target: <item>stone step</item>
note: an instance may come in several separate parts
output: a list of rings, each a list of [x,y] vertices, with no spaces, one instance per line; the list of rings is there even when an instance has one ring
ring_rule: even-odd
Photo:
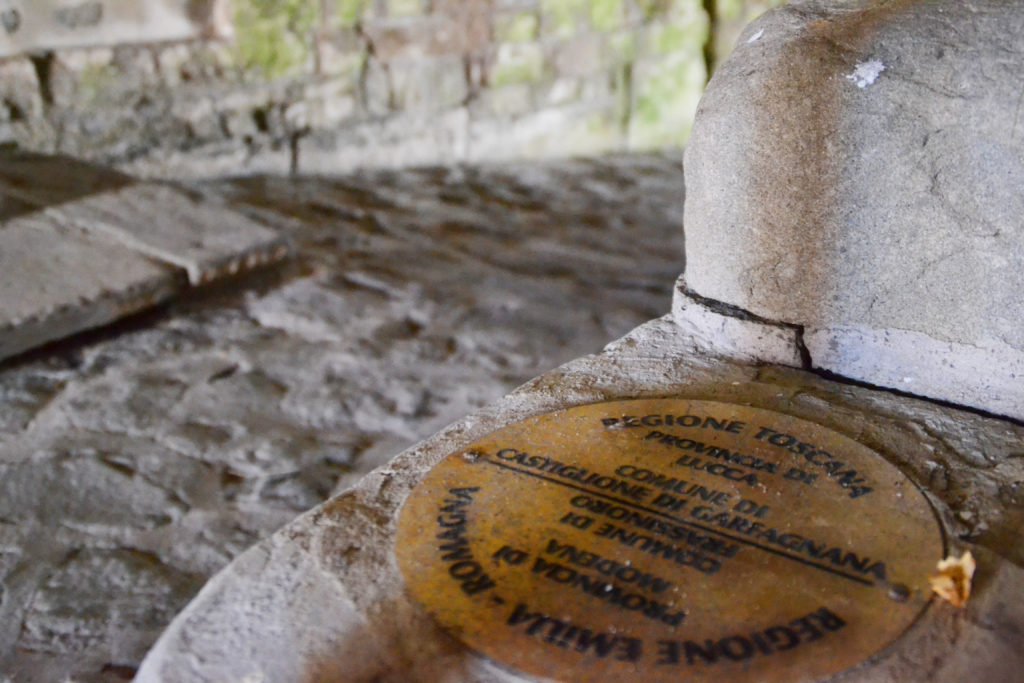
[[[104,236],[61,223],[43,213],[8,220],[0,230],[0,358],[8,357],[60,338],[105,324],[168,300],[186,285],[178,269],[154,261]]]
[[[193,194],[169,184],[138,182],[122,173],[69,158],[5,151],[0,160],[0,360],[61,338],[108,323],[166,301],[190,288],[285,258],[290,250],[282,236],[237,212],[228,204]]]
[[[103,233],[142,254],[185,270],[191,285],[198,285],[284,257],[289,250],[278,234],[231,210],[229,206],[214,204],[209,199],[192,196],[173,186],[154,183],[139,183],[110,192],[91,196],[46,211],[57,219],[95,233]]]

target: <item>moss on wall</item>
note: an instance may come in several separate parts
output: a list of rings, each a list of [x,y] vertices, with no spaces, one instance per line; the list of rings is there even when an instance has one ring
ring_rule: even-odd
[[[569,38],[584,29],[584,24],[589,4],[586,0],[541,0],[540,8],[542,29],[545,36],[562,39]]]
[[[497,43],[512,43],[533,41],[538,38],[539,30],[539,18],[535,12],[519,12],[509,15],[496,17],[494,35]]]
[[[610,31],[621,26],[625,18],[625,9],[623,0],[592,0],[589,14],[591,26],[595,29],[603,32]]]
[[[320,15],[320,0],[234,0],[236,36],[234,52],[238,65],[246,69],[257,69],[265,78],[276,79],[295,73],[310,62],[312,55],[312,44],[310,37],[318,23]]]
[[[354,26],[361,21],[369,6],[371,0],[333,0],[333,12],[330,13],[333,25],[344,27],[350,27]]]

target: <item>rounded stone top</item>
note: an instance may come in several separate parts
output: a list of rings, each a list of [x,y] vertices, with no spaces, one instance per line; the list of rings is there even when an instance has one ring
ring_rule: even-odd
[[[686,156],[686,286],[696,294],[736,306],[769,320],[801,326],[813,365],[848,377],[1017,417],[1024,417],[1024,151],[1024,4],[994,1],[905,1],[897,2],[795,2],[767,14],[745,30],[735,50],[713,78],[700,105]]]

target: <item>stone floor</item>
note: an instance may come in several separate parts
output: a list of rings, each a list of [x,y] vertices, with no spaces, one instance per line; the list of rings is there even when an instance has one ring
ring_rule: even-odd
[[[117,325],[0,364],[0,681],[113,681],[129,679],[159,632],[211,575],[248,546],[416,441],[559,363],[600,349],[638,324],[669,311],[673,279],[683,269],[681,220],[683,182],[678,152],[551,163],[378,172],[340,178],[251,178],[196,185],[189,189],[214,201],[235,200],[246,213],[289,236],[298,256],[278,270],[217,286]]]

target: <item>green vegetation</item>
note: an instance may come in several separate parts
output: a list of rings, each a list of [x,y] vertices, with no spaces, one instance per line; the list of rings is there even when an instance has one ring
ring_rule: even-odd
[[[542,0],[541,4],[542,20],[542,28],[547,36],[559,38],[568,38],[576,34],[579,29],[579,19],[590,3],[586,0]]]
[[[539,24],[538,18],[535,14],[526,12],[516,14],[498,18],[496,22],[495,35],[496,39],[499,43],[512,42],[527,42],[537,39]]]
[[[703,64],[699,59],[678,55],[659,62],[636,86],[637,94],[636,105],[631,123],[630,140],[632,146],[639,148],[652,148],[668,144],[679,145],[688,137],[697,103],[702,93],[705,80]]]
[[[499,48],[498,57],[492,69],[490,81],[494,87],[519,83],[533,83],[542,79],[544,68],[544,55],[540,45],[528,43],[516,44],[504,44]]]
[[[645,21],[648,22],[666,16],[673,3],[673,0],[635,0],[641,11]]]
[[[388,0],[388,15],[392,17],[397,17],[412,16],[421,13],[422,9],[420,0]]]
[[[110,64],[98,65],[94,64],[86,67],[77,74],[77,89],[76,96],[80,104],[85,105],[91,104],[101,99],[113,90],[118,81],[118,73],[116,67]]]
[[[624,32],[613,35],[609,42],[611,50],[614,55],[616,63],[630,63],[636,59],[637,44],[636,37],[631,33]]]
[[[708,34],[708,23],[706,15],[701,12],[696,12],[685,22],[677,20],[661,25],[653,26],[648,29],[649,35],[648,45],[651,52],[657,54],[668,54],[678,52],[686,52],[699,56]]]
[[[236,40],[234,48],[235,58],[238,64],[247,69],[258,68],[267,78],[275,79],[292,73],[308,61],[312,52],[312,34],[319,18],[320,6],[319,0],[235,0],[235,14]]]
[[[590,17],[591,25],[596,29],[600,31],[608,31],[620,26],[624,19],[623,0],[592,0],[590,8]]]
[[[352,27],[361,20],[370,0],[335,0],[334,22],[343,27]]]
[[[785,0],[716,0],[716,10],[720,19],[728,21],[735,20],[742,20],[745,24],[768,10],[784,4]]]

